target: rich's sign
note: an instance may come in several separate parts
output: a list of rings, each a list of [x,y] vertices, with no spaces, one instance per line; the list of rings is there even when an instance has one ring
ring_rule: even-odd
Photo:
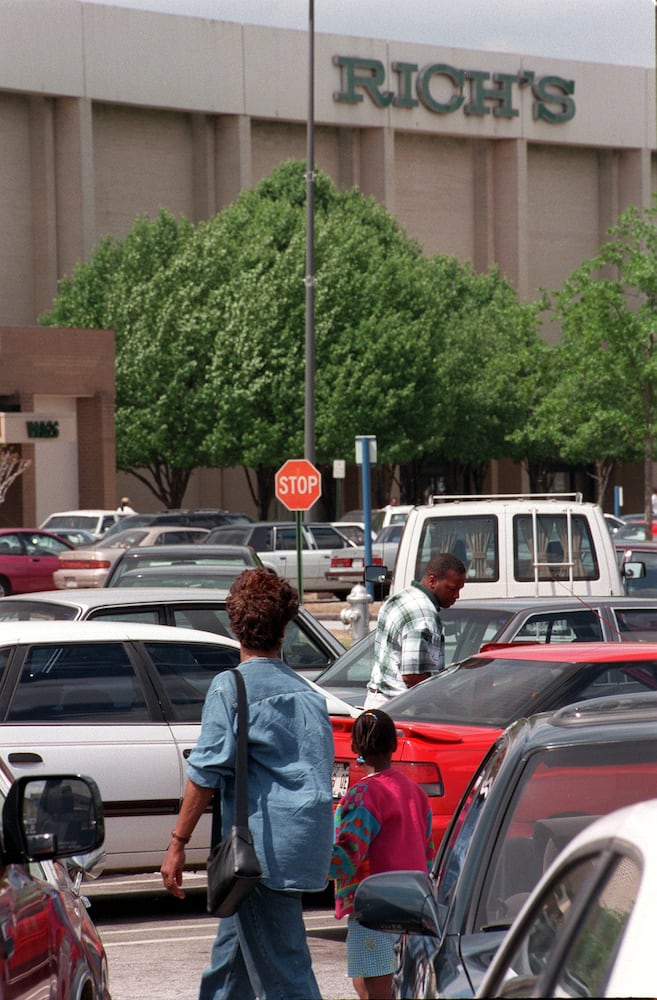
[[[342,89],[334,94],[335,102],[353,104],[364,102],[365,95],[379,108],[393,107],[411,109],[420,105],[437,114],[450,114],[460,110],[468,116],[483,116],[491,114],[495,117],[511,119],[520,115],[514,103],[520,88],[530,88],[533,96],[533,118],[551,123],[565,123],[575,116],[574,81],[551,75],[538,77],[533,71],[525,70],[514,73],[497,73],[459,68],[439,62],[420,67],[416,63],[392,62],[393,79],[388,81],[384,64],[375,59],[336,55],[332,62],[342,70]]]

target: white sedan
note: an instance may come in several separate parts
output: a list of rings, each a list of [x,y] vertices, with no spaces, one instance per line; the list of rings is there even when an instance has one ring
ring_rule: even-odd
[[[100,787],[106,820],[106,871],[157,870],[177,814],[186,778],[186,760],[197,739],[205,694],[215,674],[238,665],[239,646],[233,639],[196,630],[130,623],[20,621],[0,623],[0,753],[15,776],[79,771],[92,776]],[[186,857],[191,866],[205,865],[210,843],[210,814],[201,821]],[[323,693],[331,715],[354,715],[353,709]]]
[[[476,996],[481,997],[657,997],[657,966],[654,960],[655,899],[657,895],[657,846],[654,832],[657,825],[657,800],[651,800],[612,812],[587,827],[559,854],[528,899],[498,951]]]

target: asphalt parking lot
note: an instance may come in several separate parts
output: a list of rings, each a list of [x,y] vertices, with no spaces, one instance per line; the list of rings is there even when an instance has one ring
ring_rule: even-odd
[[[176,900],[162,889],[159,875],[106,876],[84,886],[91,903],[91,914],[97,926],[107,953],[112,1000],[197,1000],[200,974],[207,965],[218,921],[205,912],[205,875],[189,873],[184,882],[189,893],[184,901]],[[324,1000],[351,1000],[357,996],[350,980],[346,976],[346,921],[335,920],[329,893],[306,897],[305,924],[315,972]]]

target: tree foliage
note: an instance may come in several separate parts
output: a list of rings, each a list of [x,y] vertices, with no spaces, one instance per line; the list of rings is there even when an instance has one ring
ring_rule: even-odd
[[[118,465],[143,481],[166,506],[180,506],[192,471],[201,466],[243,466],[262,517],[267,516],[277,466],[303,452],[304,395],[306,198],[305,164],[290,160],[216,216],[195,226],[162,210],[156,219],[140,218],[124,240],[103,239],[90,259],[63,281],[52,309],[42,321],[49,324],[114,328],[116,334],[116,416]],[[494,270],[482,276],[450,257],[427,258],[381,205],[355,190],[340,190],[320,171],[315,182],[315,327],[316,461],[326,469],[335,458],[352,458],[356,435],[376,434],[379,463],[386,467],[438,458],[458,464],[478,485],[489,460],[507,454],[512,434],[525,424],[534,396],[526,391],[539,355],[535,307],[521,304],[511,286]]]
[[[557,349],[557,376],[543,407],[542,419],[551,424],[559,452],[565,461],[595,463],[598,482],[598,497],[601,501],[614,463],[634,461],[644,454],[644,495],[646,512],[651,511],[652,469],[657,412],[657,207],[641,212],[633,207],[624,212],[595,256],[572,273],[556,296],[555,313],[562,326],[562,340]]]

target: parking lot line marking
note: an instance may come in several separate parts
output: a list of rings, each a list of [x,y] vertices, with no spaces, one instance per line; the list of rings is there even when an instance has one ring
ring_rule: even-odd
[[[101,933],[101,939],[106,950],[110,948],[140,945],[150,945],[166,943],[179,943],[182,937],[178,936],[173,938],[169,937],[158,937],[145,939],[137,941],[130,937],[123,941],[116,941],[112,942],[105,941],[104,937]],[[183,941],[192,941],[215,940],[216,932],[206,935],[184,936]]]

